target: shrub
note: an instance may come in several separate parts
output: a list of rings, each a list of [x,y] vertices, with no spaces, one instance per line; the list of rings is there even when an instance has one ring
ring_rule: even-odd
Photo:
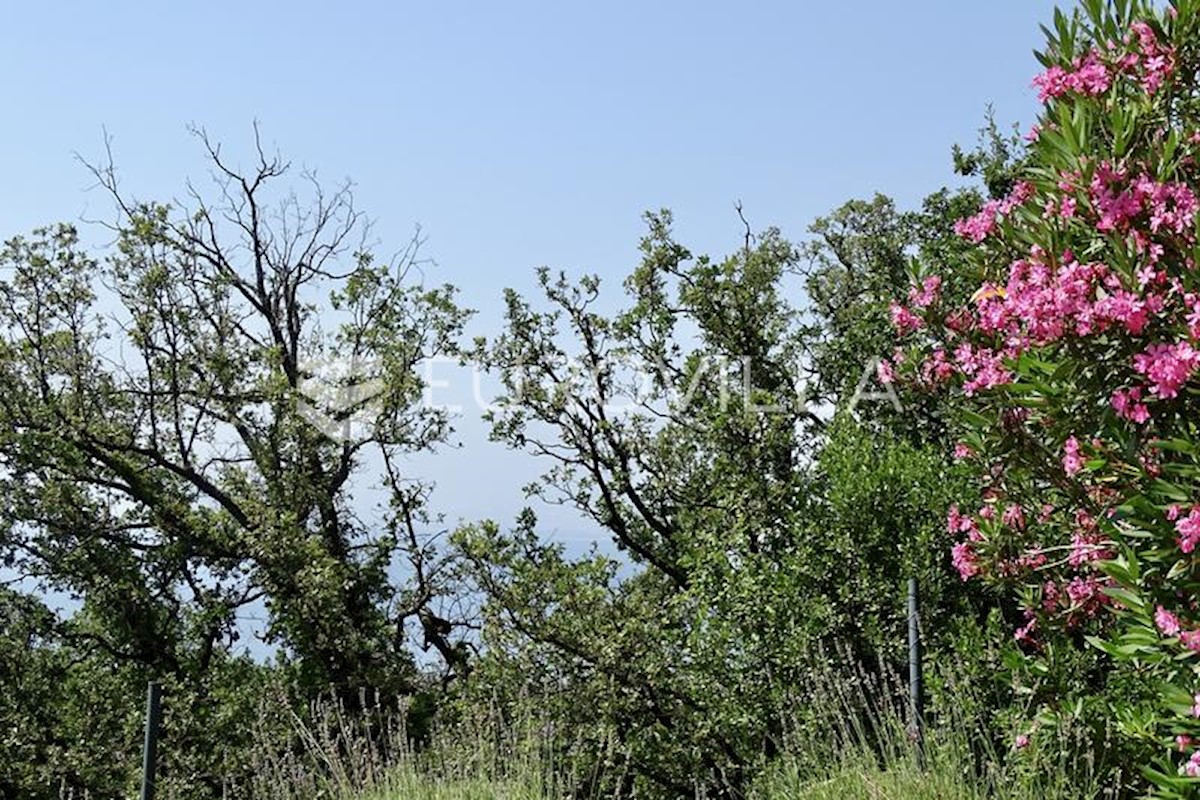
[[[1064,700],[1085,673],[1101,683],[1103,713],[1120,725],[1132,757],[1146,760],[1142,770],[1163,797],[1194,796],[1200,787],[1200,719],[1196,547],[1200,542],[1200,509],[1195,505],[1200,449],[1195,420],[1200,389],[1192,379],[1200,366],[1200,275],[1196,272],[1200,123],[1196,77],[1200,40],[1200,3],[1178,0],[1161,13],[1149,3],[1090,0],[1071,18],[1058,12],[1035,84],[1044,103],[1020,178],[1007,197],[991,201],[955,227],[974,247],[965,262],[977,291],[962,304],[942,294],[944,275],[922,274],[905,302],[892,305],[892,323],[912,344],[882,366],[882,375],[939,392],[951,387],[963,436],[955,454],[978,465],[985,501],[976,512],[951,508],[947,527],[959,537],[951,556],[963,580],[981,580],[1012,593],[1024,614],[1012,634],[1028,656],[1021,689],[1034,699],[1030,733],[1069,707]],[[1086,642],[1099,652],[1078,656]]]

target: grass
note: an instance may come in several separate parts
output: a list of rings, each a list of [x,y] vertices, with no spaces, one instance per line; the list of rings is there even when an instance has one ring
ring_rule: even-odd
[[[792,721],[784,756],[763,769],[750,791],[750,800],[1097,800],[1115,795],[1104,784],[1113,780],[1091,750],[1091,739],[1065,725],[1061,730],[1040,729],[1027,749],[1015,754],[1010,745],[998,744],[978,711],[969,685],[960,686],[961,701],[929,721],[920,747],[914,741],[900,682],[888,685],[866,674],[838,674],[817,679],[804,693],[803,717]],[[370,731],[335,702],[316,705],[304,720],[289,711],[293,737],[281,748],[277,730],[267,736],[257,762],[255,784],[229,796],[262,800],[610,800],[580,795],[576,782],[560,768],[547,735],[548,721],[532,719],[516,727],[499,724],[500,715],[486,708],[415,753],[402,723],[403,711],[376,714]]]
[[[409,770],[402,770],[389,778],[380,786],[364,795],[360,795],[353,800],[434,800],[551,800],[554,796],[536,779],[501,782],[481,780],[450,780],[431,778]]]

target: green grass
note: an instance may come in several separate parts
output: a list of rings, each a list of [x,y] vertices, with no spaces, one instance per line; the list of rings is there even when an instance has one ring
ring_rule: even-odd
[[[405,770],[389,778],[383,786],[365,795],[360,795],[352,800],[552,800],[553,795],[546,791],[541,781],[536,779],[499,782],[480,780],[454,780],[438,779],[420,775],[412,771]]]
[[[1114,781],[1085,731],[1067,720],[1057,728],[1048,723],[1031,732],[1031,744],[1019,752],[998,738],[970,697],[970,684],[954,685],[956,701],[941,715],[930,719],[920,749],[910,739],[902,693],[842,675],[830,675],[827,683],[815,683],[802,716],[790,722],[783,756],[763,768],[750,789],[749,800],[1094,800],[1112,796],[1106,783]],[[534,716],[514,726],[486,707],[477,710],[479,715],[442,731],[418,752],[413,749],[403,726],[404,713],[383,716],[388,736],[366,736],[355,717],[333,703],[316,705],[305,720],[292,716],[293,736],[283,747],[272,748],[273,739],[263,739],[254,785],[235,795],[260,800],[566,800],[613,800],[610,788],[604,798],[579,795],[559,743],[546,737],[552,726]]]

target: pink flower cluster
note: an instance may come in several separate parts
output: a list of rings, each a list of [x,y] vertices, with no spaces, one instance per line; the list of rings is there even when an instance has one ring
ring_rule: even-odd
[[[1189,380],[1200,364],[1200,353],[1187,342],[1180,342],[1173,344],[1158,343],[1150,346],[1133,358],[1134,370],[1146,377],[1151,384],[1151,392],[1159,398],[1168,399],[1176,397],[1180,389]]]
[[[913,287],[909,293],[909,303],[912,308],[924,309],[936,304],[940,297],[942,278],[937,275],[932,275],[925,278],[920,287]]]
[[[1033,86],[1039,90],[1039,102],[1044,102],[1068,93],[1075,93],[1087,96],[1095,96],[1103,94],[1108,91],[1112,83],[1112,76],[1108,68],[1102,61],[1098,50],[1093,49],[1085,56],[1077,60],[1071,70],[1055,65],[1033,79]]]
[[[1168,511],[1168,519],[1174,519],[1178,546],[1183,553],[1192,554],[1200,543],[1200,507],[1193,507],[1186,516],[1180,516],[1181,512],[1176,505]]]
[[[897,332],[903,335],[910,333],[919,329],[925,324],[921,317],[920,317],[904,306],[893,301],[889,306],[889,312],[891,321]]]
[[[1141,71],[1140,81],[1147,94],[1154,94],[1174,71],[1175,65],[1175,54],[1173,48],[1160,44],[1156,33],[1150,25],[1142,20],[1131,24],[1132,34],[1137,38],[1139,53],[1129,55],[1122,62],[1121,67]]]
[[[978,556],[973,545],[983,541],[983,537],[974,518],[968,515],[961,514],[958,506],[954,505],[949,509],[947,521],[947,529],[952,534],[966,534],[966,540],[954,545],[951,552],[953,566],[957,569],[963,582],[980,573],[980,565]]]
[[[1083,470],[1085,462],[1080,453],[1080,444],[1076,437],[1070,436],[1064,444],[1064,453],[1062,461],[1064,471],[1069,476],[1074,476]]]
[[[1186,628],[1179,618],[1159,604],[1156,608],[1154,620],[1156,626],[1162,635],[1169,638],[1178,637],[1180,644],[1192,652],[1200,652],[1200,630]],[[1200,695],[1196,696],[1196,705],[1193,709],[1194,716],[1200,717]]]
[[[1133,221],[1144,213],[1148,215],[1150,230],[1155,233],[1166,230],[1182,235],[1194,227],[1195,215],[1200,205],[1191,189],[1184,184],[1176,182],[1157,182],[1145,174],[1133,175],[1128,169],[1115,167],[1107,161],[1097,166],[1089,186],[1089,198],[1099,218],[1095,226],[1100,232],[1126,231]]]
[[[1129,389],[1121,389],[1114,392],[1111,399],[1111,405],[1119,417],[1141,424],[1146,422],[1150,417],[1149,409],[1142,401],[1142,388],[1136,386]]]
[[[1102,579],[1092,574],[1087,576],[1077,575],[1066,585],[1066,592],[1073,611],[1082,614],[1087,617],[1094,617],[1111,599],[1102,591],[1111,584],[1111,579]]]
[[[1178,618],[1172,613],[1166,610],[1163,606],[1158,605],[1154,617],[1155,625],[1163,635],[1170,637],[1176,636],[1180,631],[1181,627]]]
[[[964,343],[955,350],[954,356],[958,368],[968,379],[962,388],[964,393],[969,397],[979,391],[1011,383],[1014,375],[1004,366],[1005,353],[999,352],[983,347],[975,347],[968,343]]]
[[[1113,551],[1107,547],[1103,537],[1094,533],[1088,533],[1076,532],[1072,538],[1071,552],[1068,558],[1068,563],[1073,567],[1079,567],[1095,561],[1112,559],[1114,555]]]
[[[1009,195],[1002,199],[988,200],[977,214],[957,221],[955,225],[955,233],[973,243],[980,243],[996,230],[999,221],[1010,215],[1013,211],[1033,197],[1034,187],[1029,182],[1019,182],[1013,188]]]
[[[1125,39],[1130,51],[1120,56],[1112,55],[1106,64],[1105,54],[1095,48],[1076,60],[1070,67],[1055,65],[1033,79],[1032,85],[1038,90],[1039,101],[1043,103],[1070,93],[1091,98],[1108,93],[1118,73],[1126,73],[1135,77],[1147,94],[1155,94],[1175,69],[1175,54],[1173,48],[1161,44],[1153,28],[1143,20],[1131,24],[1131,34]]]

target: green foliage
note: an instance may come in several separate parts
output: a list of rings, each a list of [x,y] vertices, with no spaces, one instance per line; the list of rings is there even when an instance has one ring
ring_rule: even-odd
[[[1196,322],[1197,60],[1200,55],[1200,5],[1186,0],[1161,10],[1152,3],[1091,1],[1072,15],[1058,13],[1040,58],[1048,70],[1036,80],[1046,102],[1033,143],[1015,173],[1010,195],[963,222],[959,232],[974,244],[967,258],[947,265],[957,284],[968,279],[976,290],[967,302],[960,294],[911,301],[922,317],[908,320],[899,308],[895,318],[921,345],[905,354],[905,380],[928,387],[933,353],[953,353],[953,364],[942,377],[963,391],[945,404],[977,463],[985,502],[976,513],[950,519],[961,535],[954,557],[965,578],[978,576],[1005,594],[1024,611],[1016,634],[1026,653],[1009,666],[1032,724],[1068,717],[1123,734],[1113,747],[1123,764],[1137,765],[1160,797],[1194,797],[1200,786],[1200,755],[1194,745],[1200,636],[1195,629],[1195,549],[1200,512],[1195,511],[1195,424]],[[1146,789],[1130,776],[1127,791]]]
[[[943,626],[956,614],[975,615],[979,598],[948,570],[944,509],[970,491],[965,473],[923,442],[939,431],[935,404],[909,416],[884,403],[854,405],[864,377],[873,378],[873,356],[887,354],[887,301],[908,279],[909,253],[948,239],[949,217],[930,218],[956,206],[944,193],[931,201],[930,213],[899,215],[887,199],[849,205],[813,228],[820,238],[800,249],[773,231],[746,236],[742,247],[722,260],[694,256],[673,238],[668,213],[649,215],[642,262],[624,283],[629,304],[609,317],[596,311],[600,282],[539,273],[547,311],[510,291],[506,333],[477,347],[477,356],[502,377],[505,388],[491,417],[495,438],[545,457],[553,466],[530,492],[574,507],[608,532],[631,566],[597,554],[570,560],[561,547],[543,544],[530,511],[507,533],[491,523],[464,528],[455,536],[472,582],[485,597],[484,653],[465,695],[479,700],[499,692],[515,707],[528,694],[558,722],[559,742],[583,773],[599,775],[594,791],[672,796],[700,791],[715,797],[742,797],[751,777],[782,748],[786,712],[818,651],[830,652],[841,664],[876,656],[894,664],[903,657],[905,578],[916,574],[924,583],[930,644],[941,642]],[[802,312],[785,298],[805,285],[814,301]],[[834,415],[816,413],[823,404],[842,408]],[[813,391],[796,392],[806,376]]]
[[[99,797],[126,793],[135,774],[141,696],[148,678],[165,685],[164,783],[192,797],[220,797],[225,781],[244,769],[256,687],[272,672],[295,688],[298,701],[333,684],[349,699],[366,687],[395,697],[421,688],[406,633],[419,624],[429,642],[453,656],[457,632],[431,609],[443,592],[427,537],[426,486],[402,473],[399,461],[446,438],[446,415],[422,406],[418,361],[454,352],[465,313],[456,308],[450,287],[423,287],[411,280],[416,245],[385,264],[354,245],[365,229],[347,188],[325,193],[315,182],[308,206],[294,193],[275,193],[287,165],[262,153],[250,174],[237,174],[201,133],[216,176],[215,200],[192,190],[190,208],[130,201],[118,191],[111,165],[94,171],[117,205],[116,246],[104,261],[88,254],[71,226],[61,225],[8,241],[0,250],[0,558],[10,572],[70,600],[72,610],[63,619],[16,595],[3,597],[4,684],[28,689],[5,705],[3,768],[22,796],[49,796],[61,787]],[[243,619],[266,611],[264,635],[280,656],[273,668],[238,654]],[[369,517],[353,488],[367,465],[381,464],[384,509]],[[341,369],[332,387],[320,385],[322,365]],[[396,559],[412,567],[399,584],[391,571]]]

